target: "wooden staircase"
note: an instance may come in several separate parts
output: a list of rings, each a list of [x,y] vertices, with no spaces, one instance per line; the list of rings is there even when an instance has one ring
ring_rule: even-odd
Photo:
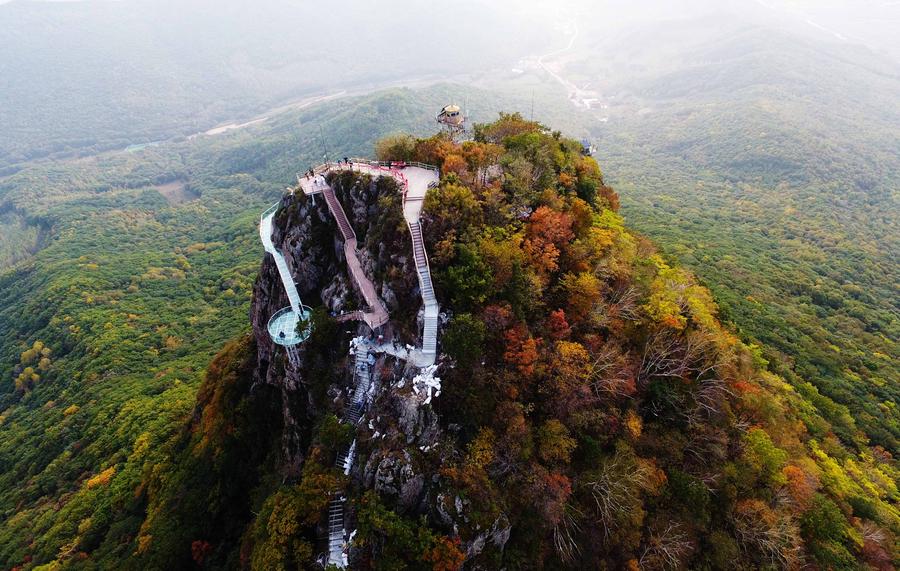
[[[329,208],[338,224],[341,233],[345,242],[352,240],[356,240],[356,235],[344,211],[342,206],[336,197],[333,190],[329,185],[324,188],[322,193],[325,198]]]

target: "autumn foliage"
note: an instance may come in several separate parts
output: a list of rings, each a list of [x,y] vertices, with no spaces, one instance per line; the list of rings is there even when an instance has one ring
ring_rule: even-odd
[[[732,568],[737,558],[751,567],[796,568],[802,561],[834,566],[845,557],[884,561],[900,519],[889,496],[867,515],[875,528],[868,541],[858,541],[859,520],[848,517],[863,510],[844,501],[841,510],[818,508],[835,528],[818,540],[802,524],[821,496],[838,493],[838,481],[848,490],[854,477],[872,483],[876,472],[895,474],[888,461],[875,460],[849,477],[847,468],[813,445],[802,422],[791,418],[784,388],[764,372],[756,351],[719,324],[713,296],[693,276],[656,252],[648,241],[628,230],[617,212],[619,200],[593,159],[581,156],[579,145],[517,115],[504,115],[494,123],[475,127],[475,140],[456,145],[441,137],[416,142],[413,157],[439,163],[446,179],[426,197],[423,226],[441,308],[460,317],[451,320],[445,349],[456,366],[442,372],[446,389],[437,405],[443,422],[461,427],[459,453],[442,459],[442,495],[461,498],[470,524],[458,532],[464,541],[508,518],[513,530],[502,561],[529,560],[529,568]],[[462,332],[475,332],[482,358],[475,358]],[[486,551],[474,561],[489,568],[503,566]],[[820,473],[828,465],[835,483]]]

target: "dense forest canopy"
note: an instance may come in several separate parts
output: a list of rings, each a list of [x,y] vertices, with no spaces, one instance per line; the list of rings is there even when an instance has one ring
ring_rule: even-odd
[[[746,344],[717,322],[714,299],[689,273],[661,257],[647,240],[627,229],[618,213],[619,198],[578,143],[514,114],[475,129],[475,140],[458,145],[440,136],[422,139],[394,135],[374,145],[381,156],[439,163],[444,177],[425,203],[425,232],[441,304],[453,315],[441,339],[447,356],[444,393],[434,404],[443,426],[459,426],[431,455],[415,452],[417,461],[439,474],[442,490],[466,500],[468,524],[455,532],[430,519],[426,527],[385,498],[355,488],[360,547],[373,553],[372,565],[448,568],[461,561],[460,545],[500,518],[513,529],[503,554],[487,549],[477,558],[482,565],[521,568],[597,565],[659,567],[676,564],[730,569],[739,553],[746,565],[789,566],[801,561],[848,569],[859,561],[889,569],[898,528],[896,465],[888,452],[841,443],[840,427],[817,409],[825,405],[766,369],[764,348]],[[209,356],[228,338],[245,329],[247,295],[260,256],[253,227],[265,196],[279,187],[263,183],[292,164],[265,152],[282,134],[273,139],[239,135],[170,155],[163,149],[142,152],[172,179],[187,177],[201,199],[170,207],[158,191],[126,180],[143,176],[129,156],[121,156],[82,179],[93,188],[64,206],[51,193],[27,206],[54,222],[58,237],[35,255],[47,263],[18,265],[4,275],[6,337],[21,340],[6,354],[9,385],[3,411],[5,491],[4,562],[27,567],[55,560],[72,567],[110,564],[135,555],[153,569],[184,558],[208,565],[297,566],[315,555],[315,526],[326,492],[338,483],[328,460],[346,438],[322,408],[300,480],[286,486],[266,474],[277,473],[278,453],[266,451],[278,426],[255,424],[265,413],[265,392],[249,397],[248,377],[255,349],[246,338],[228,346],[208,370],[203,388],[196,390]],[[245,173],[221,174],[211,159],[241,148],[241,156],[258,156]],[[52,305],[26,295],[30,280],[49,280]],[[102,231],[77,233],[64,216],[68,213]],[[196,224],[197,218],[231,220],[227,226]],[[371,446],[397,450],[406,442],[390,440]],[[95,210],[112,200],[119,215]],[[163,233],[172,244],[170,253],[157,247]],[[123,240],[122,224],[141,229]],[[245,482],[245,488],[222,488],[223,481]],[[255,450],[254,462],[240,463],[246,450]],[[230,438],[231,421],[247,428]],[[59,509],[51,499],[62,493],[68,498]],[[321,348],[345,346],[323,337]],[[104,257],[80,254],[103,247]],[[244,210],[247,196],[261,206]]]
[[[623,195],[623,211],[635,227],[657,239],[665,251],[691,267],[713,289],[727,319],[767,347],[766,357],[778,373],[813,384],[803,390],[841,429],[846,444],[876,443],[896,454],[900,435],[900,417],[895,404],[900,398],[900,310],[896,288],[900,275],[895,253],[900,247],[900,221],[897,192],[900,160],[893,134],[900,122],[898,67],[883,60],[872,61],[863,51],[829,49],[759,30],[746,30],[729,39],[692,49],[679,69],[631,84],[632,94],[610,118],[619,125],[596,128],[607,143],[599,152]],[[688,65],[688,61],[714,61],[724,52],[734,55],[728,64]],[[801,77],[781,77],[802,64],[814,71]],[[641,117],[627,113],[636,108],[653,109]]]

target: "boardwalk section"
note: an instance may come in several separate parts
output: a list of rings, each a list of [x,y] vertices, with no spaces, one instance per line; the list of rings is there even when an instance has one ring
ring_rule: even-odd
[[[302,303],[291,273],[284,256],[275,246],[272,240],[272,230],[273,218],[278,208],[278,202],[261,214],[259,229],[261,241],[266,252],[273,256],[280,278],[289,300],[290,306],[281,309],[270,317],[267,327],[270,337],[274,343],[285,347],[291,364],[295,367],[299,366],[298,345],[307,339],[311,332],[310,320],[311,314],[311,309]]]
[[[265,251],[272,255],[292,308],[298,314],[301,310],[301,301],[293,279],[284,257],[274,244],[271,237],[273,228],[273,218],[280,204],[276,203],[262,214],[259,228],[260,236]]]

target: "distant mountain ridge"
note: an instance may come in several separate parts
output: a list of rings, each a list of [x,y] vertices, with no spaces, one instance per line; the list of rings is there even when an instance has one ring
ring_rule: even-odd
[[[474,73],[520,56],[540,43],[543,35],[537,22],[503,6],[457,4],[454,17],[469,22],[468,26],[447,28],[424,7],[391,1],[372,11],[369,3],[353,0],[333,9],[283,0],[258,2],[190,0],[186,2],[129,0],[120,2],[16,2],[0,6],[0,44],[7,47],[0,56],[0,73],[9,80],[0,96],[0,168],[51,155],[76,155],[195,133],[237,118],[246,117],[311,93],[328,93],[341,88],[380,85],[393,81]],[[483,55],[476,62],[451,46],[458,41]]]

